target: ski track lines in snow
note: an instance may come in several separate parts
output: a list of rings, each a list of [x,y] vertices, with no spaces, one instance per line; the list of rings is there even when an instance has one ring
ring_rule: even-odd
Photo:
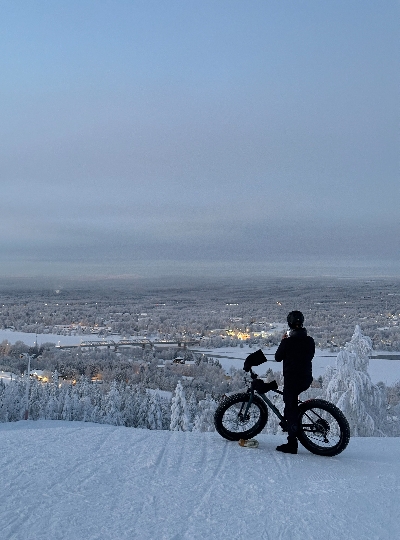
[[[240,448],[237,443],[225,441],[215,433],[189,433],[145,430],[85,423],[72,423],[56,421],[21,422],[0,425],[0,463],[1,467],[0,540],[93,540],[138,539],[142,540],[241,539],[247,538],[301,540],[400,539],[400,481],[400,440],[393,438],[354,438],[342,455],[332,458],[314,456],[301,447],[297,456],[276,453],[275,446],[284,440],[283,436],[259,435],[259,449]]]

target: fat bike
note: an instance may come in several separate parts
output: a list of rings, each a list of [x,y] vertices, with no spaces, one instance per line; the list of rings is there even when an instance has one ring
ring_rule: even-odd
[[[214,419],[216,431],[224,438],[231,441],[247,440],[253,438],[263,430],[267,423],[269,409],[279,418],[281,427],[285,430],[285,423],[283,415],[265,393],[258,393],[253,386],[258,375],[250,369],[251,380],[247,381],[248,385],[247,391],[224,397],[215,412]],[[350,439],[350,430],[348,422],[342,411],[333,404],[323,399],[311,399],[303,402],[299,400],[298,432],[297,437],[300,443],[308,450],[314,454],[322,456],[336,456],[346,448]],[[277,387],[271,390],[278,394],[284,394]]]

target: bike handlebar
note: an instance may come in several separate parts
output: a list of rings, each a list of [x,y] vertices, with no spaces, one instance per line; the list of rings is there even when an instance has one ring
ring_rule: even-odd
[[[252,379],[254,380],[258,378],[258,377],[257,373],[253,372],[251,368],[250,368],[249,372]]]

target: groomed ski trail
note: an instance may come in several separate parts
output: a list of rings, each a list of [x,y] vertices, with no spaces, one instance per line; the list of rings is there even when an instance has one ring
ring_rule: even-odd
[[[300,446],[299,455],[281,455],[274,449],[285,437],[258,435],[259,449],[243,448],[235,442],[227,442],[215,433],[191,433],[143,430],[94,424],[53,421],[26,422],[0,424],[0,464],[1,468],[0,539],[5,540],[114,540],[133,539],[150,540],[241,539],[246,538],[294,540],[355,540],[400,538],[400,438],[353,438],[344,453],[332,459],[314,456]]]

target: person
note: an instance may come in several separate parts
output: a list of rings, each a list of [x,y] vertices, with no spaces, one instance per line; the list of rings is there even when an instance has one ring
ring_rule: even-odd
[[[291,311],[287,317],[287,322],[290,330],[285,333],[275,355],[276,362],[283,362],[283,368],[284,386],[283,390],[284,412],[284,422],[280,424],[288,434],[287,443],[277,447],[276,450],[286,453],[297,454],[298,443],[297,439],[298,409],[298,395],[309,388],[313,380],[312,373],[312,362],[315,352],[315,343],[312,337],[308,336],[306,328],[303,327],[304,319],[304,315],[299,311]]]

